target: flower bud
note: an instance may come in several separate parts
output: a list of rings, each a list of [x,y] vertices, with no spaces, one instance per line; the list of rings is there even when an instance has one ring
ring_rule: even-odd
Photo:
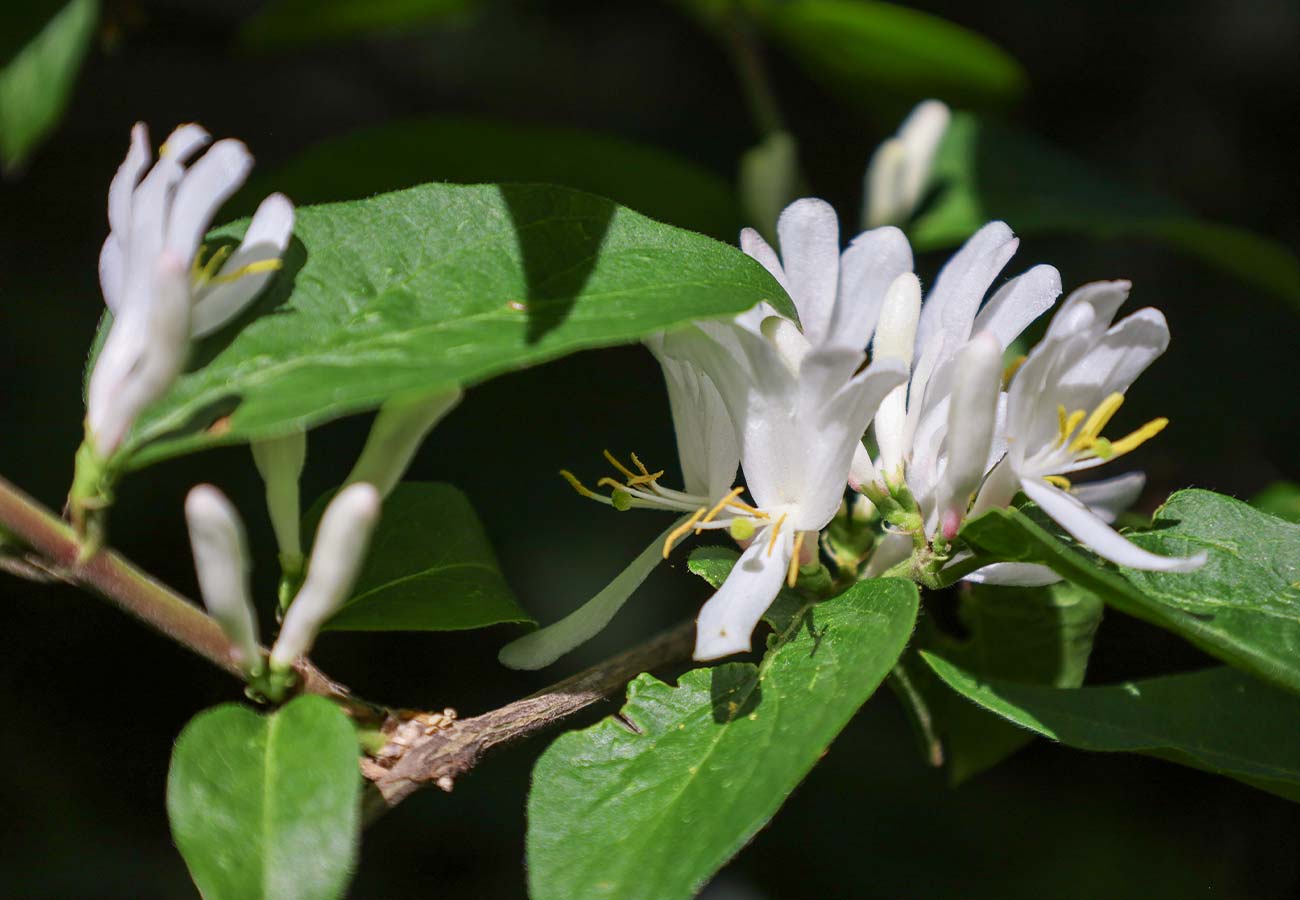
[[[429,432],[460,400],[462,393],[458,387],[446,391],[413,399],[391,399],[383,404],[372,426],[370,434],[359,458],[344,484],[367,483],[373,485],[382,497],[386,497],[404,475],[415,453]]]
[[[951,115],[947,105],[935,100],[927,100],[915,107],[899,128],[896,136],[883,142],[872,157],[865,178],[866,201],[863,213],[863,228],[871,228],[904,222],[914,213],[930,175],[937,148],[950,122]]]
[[[306,433],[300,429],[284,436],[251,442],[250,447],[257,468],[265,484],[266,501],[282,562],[301,561],[300,519],[301,515],[299,481],[305,461],[306,447]]]
[[[273,671],[285,671],[291,667],[295,659],[308,652],[320,628],[339,608],[349,595],[365,556],[371,534],[380,515],[381,499],[376,487],[367,483],[357,483],[343,488],[326,508],[317,532],[304,583],[286,613],[279,636],[271,652],[270,663]]]
[[[262,667],[255,610],[250,600],[249,583],[249,562],[244,531],[238,513],[220,491],[209,485],[199,485],[192,489],[186,498],[185,511],[201,595],[210,614],[217,622],[230,642],[232,660],[249,675],[256,675]]]
[[[940,524],[943,535],[950,539],[955,536],[974,492],[984,476],[993,439],[1001,377],[1002,348],[990,333],[981,331],[961,348],[955,358],[956,370],[948,414],[947,459],[938,489]]]
[[[872,345],[874,359],[896,359],[911,367],[921,306],[921,285],[915,274],[908,272],[897,277],[887,291]],[[894,388],[881,403],[874,419],[875,436],[879,448],[882,473],[886,479],[900,478],[906,445],[907,395],[908,387],[906,383]]]

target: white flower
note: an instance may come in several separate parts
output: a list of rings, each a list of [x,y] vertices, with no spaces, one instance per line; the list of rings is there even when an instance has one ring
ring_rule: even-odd
[[[1131,451],[1167,426],[1166,418],[1153,419],[1122,438],[1111,440],[1101,434],[1121,405],[1128,387],[1166,349],[1170,335],[1163,315],[1154,308],[1141,309],[1112,326],[1115,313],[1128,297],[1130,286],[1125,280],[1087,284],[1071,294],[1053,318],[1044,338],[1030,353],[1010,384],[1007,419],[1007,453],[988,477],[970,514],[1007,504],[1019,489],[1076,539],[1098,555],[1120,565],[1145,570],[1184,572],[1199,568],[1207,558],[1203,552],[1189,557],[1164,557],[1140,549],[1109,526],[1115,501],[1132,492],[1133,482],[1117,480],[1073,490],[1068,476],[1096,467]]]
[[[258,471],[264,481],[267,506],[279,550],[282,567],[294,571],[300,569],[302,558],[300,531],[301,508],[300,503],[300,478],[305,462],[307,443],[305,431],[298,429],[280,437],[251,441],[250,448]]]
[[[185,510],[201,595],[209,612],[221,627],[231,645],[231,656],[236,665],[251,677],[260,673],[263,664],[255,612],[249,593],[249,561],[244,530],[237,512],[219,490],[209,485],[198,485],[187,496]]]
[[[344,484],[366,482],[374,485],[382,497],[386,497],[401,479],[424,438],[460,401],[462,393],[458,387],[433,394],[390,399],[382,405],[373,423],[363,451]]]
[[[133,128],[129,152],[110,185],[108,204],[110,233],[102,248],[99,263],[101,288],[114,320],[88,387],[87,424],[98,454],[105,459],[115,451],[140,412],[163,395],[182,369],[190,340],[215,331],[242,311],[278,269],[293,226],[293,207],[285,197],[273,193],[258,208],[239,247],[230,256],[219,250],[205,261],[200,258],[200,243],[219,207],[245,181],[253,161],[244,144],[231,139],[216,142],[187,169],[186,162],[211,140],[206,131],[194,124],[179,126],[161,148],[152,169],[147,130],[139,123]]]
[[[922,197],[939,144],[948,127],[951,116],[947,106],[936,100],[927,100],[916,106],[901,125],[896,135],[881,144],[871,158],[864,180],[863,228],[871,228],[904,222],[911,217]]]
[[[297,658],[309,651],[320,628],[339,608],[347,598],[364,560],[371,533],[380,515],[381,499],[376,487],[365,483],[357,483],[341,489],[324,511],[314,542],[305,580],[286,612],[280,633],[270,653],[270,667],[273,672],[285,672]]]

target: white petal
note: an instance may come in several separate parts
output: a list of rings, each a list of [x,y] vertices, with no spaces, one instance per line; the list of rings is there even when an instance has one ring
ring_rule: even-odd
[[[907,149],[903,141],[897,138],[890,138],[881,143],[871,157],[864,178],[864,190],[865,196],[862,221],[863,228],[872,228],[904,222],[910,211],[904,195],[908,163]]]
[[[1054,266],[1038,265],[1009,281],[997,290],[976,317],[973,327],[975,331],[988,330],[1003,347],[1009,347],[1025,328],[1053,305],[1062,290],[1060,274]]]
[[[786,576],[793,552],[792,529],[784,528],[770,554],[767,531],[762,531],[740,557],[722,586],[703,606],[697,619],[697,635],[693,658],[698,661],[708,661],[750,650],[753,631],[764,613],[775,599]]]
[[[245,180],[253,164],[252,156],[241,141],[226,139],[217,142],[187,170],[176,189],[167,224],[165,247],[188,261],[193,261],[203,237],[211,225],[214,216],[224,203]]]
[[[1108,523],[1113,523],[1119,514],[1131,508],[1138,499],[1147,482],[1143,472],[1133,472],[1106,479],[1075,485],[1072,492],[1075,497],[1090,508],[1099,518]]]
[[[1007,562],[990,564],[979,569],[964,577],[964,581],[981,584],[1008,586],[1044,586],[1063,581],[1062,577],[1048,567],[1036,564]]]
[[[910,535],[886,532],[872,552],[863,572],[863,577],[879,577],[891,568],[909,557],[913,551],[913,541]]]
[[[1005,455],[989,472],[969,513],[970,518],[974,518],[991,509],[1008,507],[1020,488],[1020,479],[1014,470],[1010,457]]]
[[[373,423],[365,445],[345,484],[368,483],[374,486],[382,497],[387,497],[404,475],[414,455],[427,435],[438,422],[457,405],[462,395],[459,387],[437,393],[413,398],[396,398],[385,401]]]
[[[250,564],[242,522],[231,503],[216,488],[209,485],[199,485],[192,489],[186,498],[185,511],[201,595],[209,612],[221,627],[230,642],[234,661],[246,670],[260,666],[260,651],[258,647],[258,629],[249,589]]]
[[[1082,544],[1103,558],[1122,566],[1149,571],[1176,572],[1189,572],[1201,567],[1207,559],[1207,553],[1201,552],[1189,557],[1167,557],[1153,554],[1136,546],[1114,530],[1080,501],[1046,482],[1035,478],[1025,478],[1021,486],[1028,497]]]
[[[995,221],[987,224],[974,234],[944,266],[924,302],[917,335],[918,356],[940,332],[959,343],[969,338],[976,311],[993,281],[1015,253],[1019,242],[1005,222]]]
[[[114,235],[110,234],[103,244],[99,260],[99,275],[102,292],[107,308],[116,315],[118,311],[124,288],[125,270],[125,260],[119,243]]]
[[[947,460],[938,491],[939,515],[945,537],[952,539],[986,470],[996,420],[1002,365],[1002,347],[989,332],[980,332],[964,346],[955,359],[955,380],[948,413]]]
[[[921,308],[921,290],[919,281],[913,273],[906,273],[897,277],[889,288],[872,344],[874,359],[896,359],[910,368],[915,348],[915,336]],[[875,434],[880,453],[881,467],[886,478],[895,478],[908,452],[907,405],[908,387],[900,384],[883,400],[874,420]]]
[[[906,160],[900,192],[907,217],[913,213],[927,183],[937,150],[950,122],[951,116],[949,108],[938,100],[926,100],[917,105],[900,126],[898,136],[906,151]]]
[[[912,252],[906,237],[898,228],[886,227],[862,233],[852,240],[840,259],[839,291],[829,329],[828,340],[859,350],[866,346],[879,318],[890,288],[900,276],[911,273],[913,262]]]
[[[327,506],[317,531],[305,581],[286,613],[280,633],[270,655],[271,669],[278,671],[287,670],[298,657],[308,652],[321,626],[339,609],[351,590],[366,554],[371,534],[379,518],[381,503],[378,491],[371,484],[359,483],[344,487]]]
[[[786,279],[786,275],[776,252],[762,237],[755,229],[746,227],[741,231],[739,245],[743,252],[756,260],[789,292],[789,286]]]
[[[196,339],[219,329],[241,313],[275,275],[276,271],[271,269],[236,275],[251,265],[281,258],[291,238],[295,216],[294,206],[284,195],[276,193],[265,198],[256,211],[240,245],[218,272],[215,283],[204,285],[195,301],[193,330]]]
[[[834,209],[824,201],[806,197],[791,204],[782,213],[777,224],[782,266],[789,284],[789,291],[798,311],[803,334],[816,346],[824,341],[829,330],[838,288],[840,248],[838,222]]]
[[[663,337],[649,339],[645,342],[660,363],[665,380],[686,493],[716,497],[727,491],[733,483],[739,460],[739,450],[732,421],[725,405],[712,381],[693,363],[673,357],[665,351]]]
[[[1103,398],[1114,392],[1124,393],[1142,372],[1167,350],[1170,337],[1164,314],[1153,308],[1145,308],[1134,313],[1114,325],[1076,362],[1059,379],[1060,388],[1067,398],[1078,397],[1076,405],[1066,407],[1091,409]],[[1090,388],[1093,397],[1085,396]]]
[[[147,127],[141,121],[132,128],[129,148],[126,156],[111,182],[108,197],[108,215],[111,232],[119,235],[121,240],[126,240],[130,232],[132,195],[151,159]]]
[[[300,428],[281,436],[250,442],[250,449],[257,468],[264,482],[267,506],[281,558],[301,561],[302,551],[300,536],[301,507],[300,500],[300,477],[304,466],[307,446],[306,433]]]
[[[672,531],[684,524],[688,517],[682,516],[661,534],[603,589],[579,608],[561,620],[524,636],[506,645],[499,653],[499,661],[510,669],[535,670],[549,665],[602,631],[661,560],[664,543]]]

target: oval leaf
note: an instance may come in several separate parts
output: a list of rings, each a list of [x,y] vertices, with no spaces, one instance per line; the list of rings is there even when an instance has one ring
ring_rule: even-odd
[[[184,728],[174,748],[168,777],[167,806],[173,837],[202,895],[209,900],[325,900],[343,895],[355,858],[359,832],[359,752],[355,731],[349,719],[336,705],[318,696],[299,697],[271,715],[260,715],[246,707],[229,703],[201,713]]]
[[[559,737],[540,758],[534,770],[527,843],[530,892],[534,900],[604,898],[670,900],[689,897],[769,819],[890,670],[912,632],[918,601],[915,586],[903,580],[882,579],[859,583],[840,596],[782,618],[761,664],[731,663],[690,671],[673,687],[645,674],[632,682],[620,717]]]
[[[785,294],[764,268],[734,247],[648,219],[599,197],[558,187],[431,184],[366,200],[301,209],[285,265],[249,314],[196,348],[193,370],[141,417],[121,452],[128,468],[209,446],[275,435],[374,407],[395,393],[445,390],[585,348],[623,343],[697,318],[735,314],[766,298],[793,315]],[[232,241],[242,235],[246,221],[215,231],[213,241]]]
[[[950,688],[979,706],[1034,733],[1079,749],[1144,753],[1236,779],[1293,800],[1300,800],[1300,744],[1282,723],[1300,720],[1300,699],[1229,667],[1100,687],[1058,689],[979,678],[936,655],[922,653],[927,663]]]
[[[502,623],[535,623],[519,606],[504,577],[478,517],[465,494],[447,483],[400,483],[384,501],[382,517],[374,533],[368,554],[349,600],[325,626],[326,631],[445,631],[474,629]],[[319,500],[305,519],[304,531],[312,533],[330,496]]]

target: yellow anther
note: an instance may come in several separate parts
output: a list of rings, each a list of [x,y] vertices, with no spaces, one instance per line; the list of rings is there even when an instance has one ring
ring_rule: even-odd
[[[1057,442],[1058,446],[1064,446],[1081,421],[1085,418],[1086,414],[1085,410],[1077,410],[1065,416],[1063,407],[1058,407],[1059,431]]]
[[[598,479],[597,484],[598,487],[607,487],[613,490],[623,490],[625,485],[610,477],[606,476]]]
[[[1002,385],[1004,389],[1008,387],[1013,377],[1023,365],[1027,359],[1027,355],[1020,355],[1005,367],[1002,377]]]
[[[1115,392],[1106,397],[1089,416],[1083,427],[1074,441],[1070,444],[1069,451],[1075,453],[1090,448],[1102,431],[1124,402],[1124,397],[1121,393]]]
[[[685,522],[676,528],[667,536],[663,549],[663,558],[667,560],[675,543],[689,532],[704,515],[707,511],[707,507],[701,507]]]
[[[633,463],[641,472],[643,476],[650,474],[646,466],[640,460],[635,452],[631,452],[630,456]]]
[[[783,513],[771,527],[771,534],[767,549],[767,555],[771,557],[781,529],[787,517],[788,513]]]
[[[796,534],[794,542],[793,552],[787,574],[786,581],[788,587],[792,588],[796,585],[800,564],[800,560],[801,550],[805,535],[805,532],[801,531]]]
[[[729,507],[734,508],[760,519],[769,519],[770,515],[750,505],[738,500],[732,499],[728,504]]]
[[[646,472],[642,475],[629,478],[627,481],[628,486],[634,486],[646,484],[652,484],[664,475],[664,470],[660,470],[653,473]]]
[[[743,486],[734,488],[711,508],[699,523],[700,525],[710,522],[741,493],[744,491]],[[697,528],[697,534],[703,529]]]
[[[228,274],[216,276],[209,279],[211,283],[216,284],[231,283],[249,275],[277,271],[283,267],[283,262],[279,258],[258,261],[248,264]]]
[[[1072,486],[1070,480],[1063,476],[1059,475],[1046,475],[1044,480],[1064,490],[1069,491]]]
[[[1159,417],[1150,421],[1123,438],[1110,442],[1110,449],[1113,456],[1119,456],[1131,451],[1159,433],[1168,425],[1169,421],[1166,417]]]
[[[607,499],[602,496],[592,491],[586,487],[568,470],[560,470],[560,474],[569,484],[572,488],[582,496],[589,499],[602,500]]]
[[[626,467],[607,449],[601,451],[606,460],[617,470],[628,479],[635,479],[637,475]]]

